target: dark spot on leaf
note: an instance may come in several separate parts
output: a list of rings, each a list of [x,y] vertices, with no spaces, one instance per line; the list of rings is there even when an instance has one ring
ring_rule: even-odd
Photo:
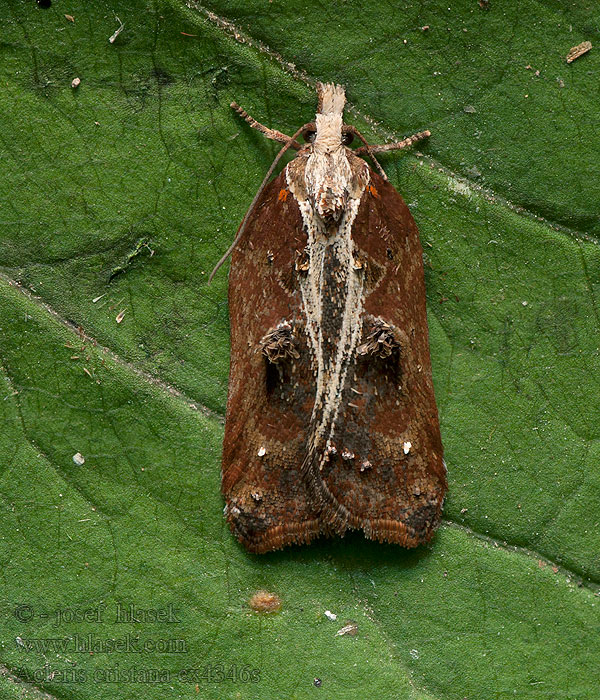
[[[167,71],[157,65],[152,72],[154,77],[156,81],[159,85],[164,86],[168,85],[174,82],[174,80]]]

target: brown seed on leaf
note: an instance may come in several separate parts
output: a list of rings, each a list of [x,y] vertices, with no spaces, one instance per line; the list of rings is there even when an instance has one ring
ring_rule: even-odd
[[[259,590],[248,601],[249,606],[256,612],[269,613],[277,612],[281,609],[282,601],[276,594],[263,590]]]

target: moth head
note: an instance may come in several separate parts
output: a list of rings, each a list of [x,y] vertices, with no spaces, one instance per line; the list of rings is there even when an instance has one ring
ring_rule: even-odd
[[[312,140],[315,152],[328,153],[338,149],[343,145],[347,145],[352,141],[351,134],[343,124],[343,114],[346,100],[345,91],[342,86],[331,83],[325,84],[319,82],[317,86],[318,96],[318,105],[315,123],[314,136]]]

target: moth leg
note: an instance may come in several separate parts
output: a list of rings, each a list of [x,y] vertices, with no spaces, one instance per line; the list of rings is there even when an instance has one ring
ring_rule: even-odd
[[[276,326],[271,328],[262,338],[259,343],[262,353],[272,365],[282,360],[298,359],[300,356],[297,349],[297,345],[292,326],[289,322],[284,320]]]
[[[236,102],[232,102],[230,105],[251,127],[259,131],[267,138],[286,144],[290,142],[291,138],[283,133],[265,126],[254,119],[242,108],[236,103]],[[302,147],[296,140],[292,140],[291,147],[298,150]]]
[[[417,142],[429,137],[431,133],[428,129],[408,137],[401,141],[389,144],[371,145],[367,147],[360,147],[354,151],[357,155],[377,153],[395,150],[399,150],[410,146]]]
[[[386,322],[381,317],[374,317],[370,316],[368,318],[366,339],[357,349],[357,354],[363,356],[368,355],[372,357],[384,359],[391,357],[394,352],[401,349],[401,340],[402,334],[400,330],[393,325]]]

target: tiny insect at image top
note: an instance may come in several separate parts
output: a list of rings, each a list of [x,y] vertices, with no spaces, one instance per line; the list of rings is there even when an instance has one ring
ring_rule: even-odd
[[[210,277],[230,254],[229,301],[231,332],[231,360],[222,467],[222,491],[226,501],[225,516],[234,534],[250,551],[260,553],[310,541],[320,535],[344,535],[348,530],[361,529],[367,538],[413,547],[428,541],[439,524],[447,482],[430,362],[422,249],[417,228],[405,202],[389,182],[374,153],[404,148],[430,135],[426,130],[394,144],[370,145],[355,127],[344,124],[345,90],[337,84],[318,84],[318,106],[315,122],[304,125],[291,137],[258,123],[234,102],[232,106],[249,125],[284,145],[267,174],[230,247]],[[296,155],[276,178],[269,180],[285,150],[296,149]],[[353,150],[349,146],[356,137],[363,145]],[[376,169],[369,167],[363,156],[369,157]]]

